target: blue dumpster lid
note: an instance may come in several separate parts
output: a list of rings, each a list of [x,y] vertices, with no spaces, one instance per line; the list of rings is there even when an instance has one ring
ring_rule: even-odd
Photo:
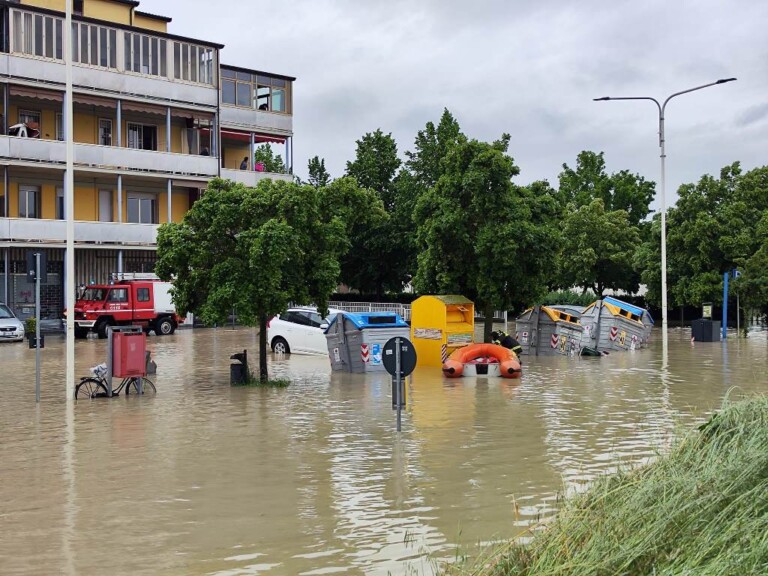
[[[620,300],[608,296],[604,298],[604,302],[618,307],[631,313],[641,318],[645,315],[651,322],[653,325],[653,320],[650,314],[647,310]]]
[[[380,328],[405,327],[410,327],[399,314],[392,312],[371,312],[353,313],[344,311],[343,314],[347,318],[359,329]],[[338,316],[334,316],[331,320],[329,325],[329,329],[336,320]]]

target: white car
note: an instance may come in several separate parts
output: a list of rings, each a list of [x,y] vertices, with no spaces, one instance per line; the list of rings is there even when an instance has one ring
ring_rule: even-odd
[[[327,317],[323,318],[318,312],[316,308],[304,307],[293,307],[271,319],[268,324],[267,338],[273,352],[277,354],[318,354],[327,355],[328,351],[326,339],[324,332],[333,316],[342,310],[330,309]]]
[[[25,329],[23,323],[19,320],[16,317],[9,307],[4,304],[0,304],[0,341],[23,341],[25,334]]]

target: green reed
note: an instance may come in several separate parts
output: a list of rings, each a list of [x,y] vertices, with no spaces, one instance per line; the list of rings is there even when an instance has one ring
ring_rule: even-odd
[[[510,543],[488,552],[472,566],[453,566],[446,569],[451,573],[481,576],[628,575],[687,575],[706,576],[768,574],[768,397],[759,397],[735,403],[725,402],[722,409],[703,425],[679,439],[669,452],[648,465],[599,479],[584,493],[565,499],[557,515],[544,530],[537,530],[529,544]]]

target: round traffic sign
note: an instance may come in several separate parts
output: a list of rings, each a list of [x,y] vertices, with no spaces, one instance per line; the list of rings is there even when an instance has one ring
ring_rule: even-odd
[[[394,376],[396,375],[397,352],[398,342],[399,340],[400,354],[400,377],[409,376],[415,368],[417,359],[416,351],[412,343],[408,338],[402,337],[393,337],[387,341],[382,351],[383,361],[384,366],[388,373]]]

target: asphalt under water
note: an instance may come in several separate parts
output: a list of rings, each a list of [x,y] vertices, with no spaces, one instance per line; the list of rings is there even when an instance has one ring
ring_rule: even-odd
[[[435,563],[478,550],[476,545],[515,537],[553,513],[558,492],[580,489],[598,475],[650,459],[679,433],[718,407],[725,396],[767,392],[768,343],[764,332],[752,332],[747,340],[729,336],[725,343],[690,343],[689,331],[671,331],[668,368],[663,369],[660,334],[654,334],[651,348],[599,358],[525,357],[521,381],[482,377],[447,380],[436,368],[418,368],[410,381],[402,432],[397,434],[387,373],[360,375],[331,373],[327,357],[270,357],[271,375],[293,380],[286,389],[230,388],[229,355],[246,348],[255,367],[259,340],[254,329],[178,331],[174,336],[147,340],[158,366],[157,396],[64,402],[64,338],[49,335],[43,353],[42,400],[35,405],[34,351],[21,344],[0,344],[0,574],[160,574],[164,575],[431,574]],[[76,344],[78,377],[105,358],[105,341],[86,340]]]

